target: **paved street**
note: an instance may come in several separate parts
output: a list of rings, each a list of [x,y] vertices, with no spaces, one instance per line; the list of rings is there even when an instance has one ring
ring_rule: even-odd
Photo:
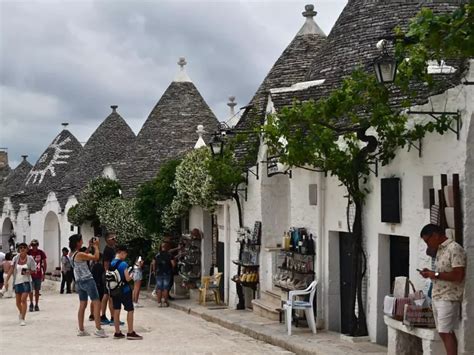
[[[116,340],[112,339],[113,327],[105,326],[106,331],[111,337],[104,339],[100,339],[93,336],[87,337],[76,337],[78,299],[76,294],[68,295],[62,295],[50,293],[44,293],[40,301],[41,312],[27,313],[27,325],[23,327],[19,326],[18,321],[17,310],[13,299],[0,299],[0,354],[77,354],[81,353],[110,354],[126,353],[131,354],[221,354],[292,354],[285,350],[256,340],[240,333],[235,332],[171,308],[158,308],[151,301],[141,300],[146,306],[135,311],[136,331],[145,337],[142,341]],[[86,320],[86,329],[92,332],[94,328],[93,323]]]

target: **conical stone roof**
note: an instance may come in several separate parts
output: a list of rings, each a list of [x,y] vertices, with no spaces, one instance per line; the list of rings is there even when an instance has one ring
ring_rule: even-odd
[[[298,82],[304,81],[307,73],[311,65],[319,56],[319,51],[325,41],[326,36],[316,23],[313,18],[317,14],[313,5],[306,5],[305,10],[302,14],[306,19],[304,24],[290,43],[277,60],[262,82],[243,114],[237,126],[239,128],[247,127],[264,123],[267,99],[270,89],[284,87],[288,87]]]
[[[0,185],[0,212],[4,202],[3,198],[15,195],[20,191],[22,185],[32,166],[27,160],[27,156],[23,156],[23,160],[16,168],[12,170]]]
[[[79,191],[91,180],[102,175],[105,167],[111,165],[115,171],[121,171],[120,167],[125,164],[127,151],[135,141],[136,136],[124,119],[120,115],[117,111],[117,106],[113,105],[111,113],[99,126],[90,137],[78,156],[77,161],[66,180],[65,185],[70,187],[69,193],[73,194]]]
[[[121,182],[126,194],[133,194],[138,185],[152,179],[157,174],[162,163],[168,160],[182,155],[193,148],[198,138],[196,131],[197,125],[203,125],[205,132],[202,138],[207,142],[218,126],[218,120],[205,101],[194,84],[184,71],[185,60],[181,58],[179,62],[181,70],[175,79],[169,86],[151,112],[139,133],[127,157],[126,178]]]
[[[42,208],[44,202],[49,192],[58,192],[64,190],[64,182],[67,175],[75,163],[78,156],[82,149],[82,146],[72,133],[65,128],[58,134],[40,157],[34,166],[28,173],[22,184],[20,189],[22,193],[17,195],[15,199],[15,203],[27,203],[30,212],[34,212]]]
[[[400,26],[406,29],[410,20],[423,8],[432,9],[436,14],[452,12],[467,1],[455,0],[439,0],[435,1],[429,0],[420,1],[410,0],[349,0],[330,33],[318,57],[313,63],[307,75],[305,80],[325,80],[323,87],[315,90],[322,92],[330,90],[339,85],[343,77],[348,75],[357,67],[372,71],[374,60],[380,55],[380,51],[376,48],[376,44],[380,39],[393,37],[395,27]],[[443,76],[443,80],[449,85],[450,79],[457,76]]]

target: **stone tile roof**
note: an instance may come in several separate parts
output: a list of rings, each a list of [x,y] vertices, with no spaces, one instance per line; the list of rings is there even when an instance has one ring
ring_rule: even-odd
[[[126,164],[126,155],[127,151],[132,145],[137,137],[126,122],[116,110],[117,106],[112,107],[112,112],[99,126],[90,137],[81,151],[64,184],[69,194],[76,194],[91,180],[102,175],[104,169],[107,165],[111,165],[118,172],[120,166]]]
[[[198,138],[196,131],[198,125],[203,125],[206,132],[202,137],[206,142],[210,140],[211,134],[218,129],[218,120],[189,78],[181,72],[176,80],[172,82],[149,115],[127,155],[127,164],[119,174],[123,177],[120,181],[124,189],[124,195],[133,195],[138,185],[151,179],[157,174],[162,163],[183,154],[194,147]]]
[[[317,61],[319,51],[325,41],[326,37],[324,33],[312,19],[317,14],[313,10],[312,5],[307,5],[303,14],[306,19],[305,23],[297,34],[277,60],[265,78],[242,115],[236,126],[237,129],[247,129],[255,127],[264,123],[267,100],[270,89],[281,87],[288,87],[298,82],[304,81],[307,73],[313,61]],[[240,146],[236,153],[237,156],[245,154],[249,147]],[[247,144],[254,144],[259,140],[254,137],[250,137]]]
[[[368,71],[373,71],[373,61],[381,54],[375,45],[381,38],[393,36],[393,30],[396,26],[407,27],[410,19],[418,13],[423,6],[429,8],[438,14],[451,12],[458,8],[465,0],[438,0],[434,1],[396,0],[350,0],[339,17],[327,38],[303,81],[325,80],[323,84],[292,92],[272,92],[271,96],[274,107],[277,111],[284,107],[292,104],[295,100],[306,101],[310,99],[317,100],[327,95],[339,86],[344,77],[348,76],[355,68],[362,68]],[[458,69],[455,74],[435,75],[434,79],[436,83],[435,88],[431,89],[420,83],[413,83],[411,88],[417,92],[417,97],[413,104],[422,104],[427,102],[428,97],[442,92],[460,83],[464,63],[458,60],[451,60],[446,63]],[[400,91],[388,86],[391,91],[391,102],[394,108],[400,107],[404,96]]]
[[[10,171],[10,172],[0,185],[0,212],[3,207],[3,198],[13,195],[20,191],[22,185],[27,175],[33,166],[27,161],[26,156],[23,156],[23,161],[14,169]]]
[[[465,0],[426,0],[422,1],[408,0],[350,0],[336,22],[321,50],[317,59],[313,63],[307,74],[305,80],[325,79],[324,88],[315,91],[329,92],[340,84],[342,79],[358,67],[373,71],[373,62],[380,55],[380,51],[376,48],[376,43],[382,38],[394,35],[393,29],[398,26],[406,28],[410,20],[424,7],[432,9],[436,14],[451,12],[458,8]]]
[[[19,208],[19,203],[26,203],[31,214],[41,209],[50,191],[56,192],[64,190],[63,184],[66,177],[75,163],[77,158],[82,150],[82,146],[70,131],[64,129],[58,134],[40,157],[34,166],[29,172],[21,185],[19,192],[11,197],[14,202],[15,208]]]

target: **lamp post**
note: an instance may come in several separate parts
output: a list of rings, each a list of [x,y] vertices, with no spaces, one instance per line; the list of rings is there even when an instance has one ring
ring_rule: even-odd
[[[378,49],[382,52],[381,55],[374,60],[374,68],[375,72],[378,82],[382,84],[393,83],[395,79],[398,64],[395,58],[388,53],[387,48],[387,40],[383,39],[376,44]]]
[[[209,143],[211,150],[211,152],[214,157],[223,156],[224,146],[224,141],[220,136],[219,134],[215,134]]]

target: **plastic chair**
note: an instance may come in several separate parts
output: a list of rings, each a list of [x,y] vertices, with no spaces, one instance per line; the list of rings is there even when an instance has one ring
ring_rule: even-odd
[[[298,290],[290,291],[288,299],[283,306],[285,313],[286,322],[288,331],[288,335],[291,335],[292,319],[292,310],[304,310],[307,321],[310,328],[315,335],[317,332],[316,327],[316,323],[314,315],[313,302],[317,287],[317,281],[313,281],[305,290]],[[304,296],[309,294],[309,301],[295,300],[296,296]]]
[[[202,276],[201,286],[199,289],[199,303],[205,305],[206,305],[206,297],[209,291],[213,292],[216,305],[218,305],[221,303],[220,294],[220,284],[223,272],[219,272],[213,276]]]

